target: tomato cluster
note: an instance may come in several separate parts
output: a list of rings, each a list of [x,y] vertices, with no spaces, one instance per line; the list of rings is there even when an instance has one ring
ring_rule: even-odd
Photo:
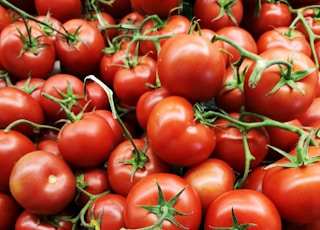
[[[319,17],[320,1],[316,0],[241,0],[68,0],[51,1],[43,0],[0,0],[0,230],[73,229],[119,230],[130,229],[255,229],[266,230],[297,229],[318,229],[320,225],[320,160],[319,133],[320,81],[319,74],[320,40]]]

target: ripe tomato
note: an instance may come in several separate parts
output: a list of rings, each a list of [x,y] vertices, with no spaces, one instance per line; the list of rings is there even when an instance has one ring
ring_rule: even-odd
[[[204,161],[187,169],[183,177],[197,192],[201,201],[202,206],[203,214],[205,214],[209,206],[217,197],[226,192],[232,190],[234,185],[235,179],[235,174],[233,170],[229,164],[219,159],[209,158]]]
[[[103,11],[109,14],[116,19],[120,19],[126,15],[127,14],[131,13],[132,9],[131,8],[130,0],[117,0],[113,2],[112,5],[106,4],[103,2],[99,2],[99,6],[101,9]]]
[[[14,230],[14,226],[17,218],[22,210],[21,206],[16,202],[12,196],[6,193],[0,193],[0,229],[5,230]]]
[[[127,197],[124,210],[125,224],[126,227],[132,229],[148,227],[154,226],[154,229],[173,230],[184,228],[192,230],[198,230],[200,226],[202,213],[201,208],[201,201],[196,191],[190,186],[186,180],[174,174],[162,173],[156,173],[146,177],[136,184],[130,191]],[[153,210],[147,209],[153,207],[155,208]],[[174,219],[177,223],[173,223]],[[160,223],[155,223],[160,220]]]
[[[1,5],[0,6],[0,34],[4,27],[5,27],[11,23],[12,22],[8,13],[6,9]]]
[[[262,183],[262,190],[265,195],[269,197],[276,206],[282,218],[285,220],[298,223],[310,223],[320,219],[320,214],[319,209],[320,203],[317,197],[318,197],[320,186],[320,166],[319,168],[320,161],[309,164],[306,164],[300,167],[286,167],[276,166],[267,170]],[[320,147],[310,146],[307,149],[308,157],[315,157],[320,155]],[[274,163],[284,164],[290,161],[284,157]],[[289,154],[296,156],[296,150],[294,149]],[[303,211],[308,209],[308,212]]]
[[[27,78],[29,79],[24,79],[16,82],[15,85],[17,87],[21,89],[30,95],[37,101],[40,103],[41,92],[41,88],[44,83],[47,80],[40,78]]]
[[[126,197],[122,196],[118,194],[107,194],[99,197],[92,202],[88,209],[86,217],[87,222],[95,227],[94,222],[101,221],[99,226],[101,230],[117,230],[121,229],[125,227],[124,218],[124,209]]]
[[[316,8],[311,8],[304,10],[302,13],[304,17],[305,21],[307,25],[304,25],[302,21],[298,21],[296,25],[297,30],[301,31],[308,40],[309,38],[309,32],[306,30],[309,28],[313,34],[314,33],[316,35],[320,35],[320,23],[318,19],[316,19],[320,16],[317,14],[319,14]],[[307,29],[306,26],[308,26],[309,27]],[[316,40],[318,40],[317,38]]]
[[[210,30],[216,31],[224,27],[231,26],[237,26],[241,23],[243,16],[243,5],[241,0],[224,1],[212,0],[195,0],[194,4],[193,13],[196,19],[199,19],[199,23],[202,28],[212,29]]]
[[[53,69],[55,61],[56,54],[54,45],[52,41],[48,36],[44,36],[43,32],[38,27],[29,27],[29,32],[28,31],[25,25],[22,21],[17,21],[10,24],[1,31],[0,38],[0,57],[1,63],[5,69],[15,77],[19,79],[25,79],[29,76],[41,78],[47,77]],[[28,36],[30,32],[30,39]]]
[[[86,85],[87,94],[88,98],[90,101],[90,106],[96,110],[105,109],[111,108],[110,107],[108,97],[106,93],[100,85],[95,82],[88,82]]]
[[[263,178],[267,170],[265,169],[266,165],[262,164],[254,168],[249,174],[246,180],[243,184],[241,188],[244,189],[249,189],[257,191],[262,193],[262,184]]]
[[[155,14],[162,18],[167,18],[169,15],[170,11],[179,6],[179,1],[177,0],[165,0],[161,1],[155,0],[149,1],[151,0],[130,0],[132,11],[135,11],[143,15],[150,15]]]
[[[300,116],[299,116],[298,120],[300,121],[303,126],[308,126],[315,122],[320,120],[320,114],[318,113],[320,106],[320,97],[315,97],[311,104],[305,112]]]
[[[102,51],[105,46],[105,42],[103,37],[99,30],[95,27],[91,25],[88,21],[79,18],[75,18],[67,21],[62,25],[63,29],[69,34],[65,37],[64,36],[60,37],[60,35],[55,41],[56,53],[61,65],[64,70],[72,74],[85,75],[90,74],[96,71],[99,66],[100,61],[102,57]]]
[[[82,11],[82,5],[81,0],[70,0],[66,1],[64,0],[60,0],[52,2],[53,1],[40,0],[36,0],[34,1],[36,9],[38,15],[45,15],[49,12],[53,17],[57,19],[63,23],[67,21],[68,20],[75,18],[80,18]]]
[[[318,74],[314,62],[309,57],[302,53],[298,52],[293,53],[290,50],[282,48],[273,48],[275,49],[270,49],[260,54],[261,58],[269,60],[282,60],[288,62],[292,61],[292,72],[289,77],[286,73],[286,67],[281,65],[283,73],[282,74],[279,65],[273,65],[263,71],[259,81],[258,82],[255,87],[249,84],[249,79],[254,67],[257,66],[255,64],[251,65],[246,74],[244,81],[245,107],[249,111],[264,115],[279,121],[289,121],[297,118],[307,110],[311,104],[315,96],[315,92],[318,82]],[[280,80],[284,83],[274,92],[270,94]],[[296,88],[292,87],[292,84],[295,84]]]
[[[241,229],[240,225],[252,224],[253,226],[246,229],[261,229],[265,230],[269,229],[276,230],[281,230],[282,224],[280,216],[278,211],[276,207],[268,197],[261,193],[254,190],[246,189],[237,189],[226,192],[213,201],[209,207],[207,213],[205,217],[204,229],[209,230],[213,228],[223,228],[234,227],[234,229]],[[238,223],[233,227],[232,210]]]
[[[225,62],[223,54],[219,50],[217,43],[211,43],[207,38],[193,34],[180,34],[169,38],[162,47],[158,57],[157,66],[159,79],[163,87],[167,89],[170,94],[184,97],[193,102],[198,101],[207,101],[217,94],[222,84],[225,73]],[[182,66],[185,68],[180,68]]]
[[[37,144],[37,149],[40,150],[49,152],[54,154],[60,157],[62,157],[59,151],[56,140],[48,139],[44,139],[40,141]]]
[[[76,189],[74,175],[70,168],[64,160],[54,154],[40,150],[36,150],[26,154],[19,159],[12,169],[9,181],[10,191],[15,200],[25,209],[35,214],[46,215],[55,214],[63,210],[66,206],[70,204],[74,197]]]
[[[200,163],[209,157],[215,148],[216,142],[215,132],[212,128],[203,124],[194,121],[194,114],[192,104],[183,97],[175,96],[168,96],[154,106],[150,113],[147,125],[147,135],[151,149],[160,158],[171,165],[180,166],[191,166]]]

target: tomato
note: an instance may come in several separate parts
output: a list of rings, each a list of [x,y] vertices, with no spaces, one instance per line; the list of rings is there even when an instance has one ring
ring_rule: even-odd
[[[25,92],[17,88],[13,87],[6,87],[4,88],[0,88],[0,109],[2,114],[0,118],[0,125],[3,129],[13,122],[19,119],[23,119],[39,124],[44,124],[44,114],[41,106],[39,102],[37,101],[31,96]],[[20,124],[12,128],[30,137],[34,135],[34,131],[32,126],[25,124]]]
[[[199,23],[202,28],[212,29],[210,30],[216,31],[224,27],[231,26],[237,26],[241,23],[243,16],[243,5],[241,0],[224,1],[214,0],[195,0],[193,10],[193,14],[197,20],[199,18]]]
[[[44,139],[40,141],[37,144],[37,149],[40,150],[46,151],[54,154],[60,157],[62,157],[60,153],[58,148],[57,143],[55,140],[49,139]]]
[[[184,97],[193,102],[198,101],[207,101],[217,94],[222,84],[225,73],[225,63],[223,54],[219,50],[217,43],[211,43],[207,38],[193,34],[181,34],[169,38],[165,44],[163,45],[159,54],[157,64],[159,80],[160,80],[162,86],[168,90],[170,94]],[[184,68],[179,67],[184,66]]]
[[[244,148],[243,138],[244,133],[236,127],[230,125],[230,122],[223,118],[218,118],[213,124],[215,128],[216,140],[216,145],[214,150],[211,156],[225,161],[236,171],[240,173],[244,173],[246,158]],[[246,134],[248,144],[250,152],[254,159],[250,161],[250,169],[254,168],[260,164],[267,154],[268,150],[267,146],[270,140],[268,133],[266,129],[262,128],[263,129],[253,129],[249,130]],[[241,114],[237,113],[230,113],[229,116],[235,119],[239,119]],[[250,118],[244,118],[249,122],[254,120]]]
[[[124,26],[125,28],[125,24],[126,25],[133,26],[131,25],[137,26],[137,27],[141,25],[141,24],[145,18],[146,17],[137,12],[133,11],[134,12],[129,12],[122,16],[119,22],[119,24]],[[124,33],[126,34],[131,33],[130,30],[126,30],[124,27],[124,29],[119,31],[121,33],[119,34]]]
[[[273,48],[275,49],[270,49],[260,54],[261,58],[269,60],[280,60],[288,62],[292,62],[292,72],[289,77],[286,74],[286,67],[282,66],[283,72],[282,74],[279,65],[273,65],[267,68],[263,71],[259,80],[255,87],[249,84],[249,79],[255,65],[251,65],[245,76],[244,84],[245,106],[248,111],[258,113],[279,121],[289,121],[297,118],[307,110],[311,104],[315,96],[315,92],[318,82],[318,73],[312,60],[303,53],[297,52],[292,53],[290,50],[282,48]],[[270,93],[275,87],[280,80],[284,83],[270,95]],[[290,84],[295,84],[296,88],[290,86]]]
[[[0,229],[7,230],[12,230],[14,229],[14,225],[15,223],[17,218],[22,210],[22,208],[20,206],[14,199],[11,195],[4,193],[0,193]]]
[[[258,53],[261,53],[269,49],[282,47],[287,49],[291,51],[298,51],[303,53],[310,57],[311,57],[311,48],[309,43],[305,36],[299,31],[294,29],[290,29],[289,27],[275,27],[274,29],[270,30],[267,31],[262,34],[257,41]]]
[[[105,91],[104,90],[98,83],[94,82],[88,82],[86,85],[87,94],[88,98],[90,101],[90,106],[95,109],[107,109],[110,107],[108,97]]]
[[[101,168],[93,168],[85,170],[80,170],[76,172],[76,178],[77,182],[81,188],[82,188],[87,192],[93,195],[96,195],[107,191],[111,189],[108,177],[107,171]],[[89,200],[89,196],[82,192],[81,192],[77,195],[76,199],[76,203],[81,207],[85,206]]]
[[[232,190],[235,180],[235,174],[233,170],[229,164],[219,159],[209,158],[204,161],[187,169],[183,177],[197,192],[200,198],[202,206],[203,214],[205,214],[209,206],[217,197],[226,192]]]
[[[55,214],[63,210],[66,206],[70,204],[74,197],[76,189],[74,175],[70,168],[64,160],[54,154],[45,151],[37,150],[38,151],[33,151],[26,154],[19,159],[12,169],[9,181],[10,191],[15,200],[25,209],[35,214],[46,215]]]
[[[255,11],[258,6],[255,0],[254,5],[244,8],[244,15],[247,15],[243,18],[241,26],[245,29],[257,40],[261,34],[276,27],[282,27],[282,26],[286,27],[290,25],[293,18],[288,4],[280,1],[261,1],[261,8],[259,14],[255,16]]]
[[[40,103],[43,110],[47,119],[53,122],[57,121],[63,118],[67,118],[65,111],[61,110],[61,106],[55,102],[42,95],[47,94],[55,98],[67,101],[68,107],[73,113],[77,114],[81,112],[88,101],[85,97],[84,84],[81,80],[74,75],[68,74],[58,73],[53,75],[45,81],[41,88],[41,94]],[[85,111],[90,111],[91,109],[90,104]]]
[[[198,230],[200,226],[202,212],[201,209],[201,201],[196,191],[188,183],[185,179],[174,174],[162,173],[156,173],[146,177],[136,184],[130,191],[127,197],[124,210],[125,224],[126,228],[134,229],[154,226],[154,229],[159,228],[166,230],[186,228],[192,230]],[[153,211],[148,209],[148,208],[154,207]],[[156,224],[157,221],[161,222]]]
[[[217,34],[230,40],[235,43],[235,44],[252,53],[257,54],[258,52],[257,46],[256,42],[250,33],[246,30],[240,27],[234,26],[228,26],[220,29],[216,31]],[[233,63],[239,60],[240,56],[240,53],[236,48],[225,42],[223,42],[223,48],[225,51],[229,56],[229,60],[227,61],[227,65],[229,65],[229,62]]]
[[[195,119],[192,104],[184,98],[177,96],[168,96],[154,106],[150,113],[147,125],[147,135],[151,149],[159,158],[172,165],[185,167],[194,165],[203,161],[209,157],[215,148],[216,142],[216,138],[214,130],[210,127],[193,120]]]
[[[1,63],[5,69],[15,77],[19,79],[25,79],[29,76],[41,78],[47,77],[53,69],[55,61],[56,54],[54,45],[52,41],[48,36],[44,36],[42,31],[35,27],[29,27],[30,38],[25,24],[21,21],[17,21],[10,24],[2,30],[0,37],[0,57]]]
[[[93,26],[87,21],[83,19],[76,18],[67,21],[62,25],[64,29],[62,32],[65,31],[68,33],[68,37],[63,36],[59,36],[55,41],[55,45],[58,58],[63,69],[68,72],[72,74],[84,75],[91,74],[97,70],[99,66],[100,61],[102,57],[102,51],[105,46],[105,42],[103,36],[97,28]]]
[[[154,106],[159,102],[169,95],[168,91],[165,88],[161,87],[159,88],[153,89],[155,90],[145,92],[144,94],[140,96],[137,102],[136,107],[136,111],[137,119],[139,123],[143,130],[146,130],[148,121],[149,115]]]
[[[62,0],[54,1],[54,2],[43,0],[36,0],[34,1],[36,9],[38,15],[45,15],[49,12],[53,17],[57,19],[63,23],[67,21],[68,20],[76,18],[80,18],[82,11],[82,5],[81,0],[72,0],[66,1]]]
[[[267,171],[265,168],[266,167],[265,163],[254,168],[249,174],[246,180],[241,187],[243,189],[249,189],[257,191],[262,193],[262,183],[264,176]]]
[[[313,162],[315,163],[306,164],[300,167],[287,167],[275,166],[267,170],[262,183],[262,190],[265,195],[269,197],[276,206],[282,218],[285,220],[298,223],[309,223],[320,219],[320,214],[319,209],[320,203],[317,197],[318,197],[320,185],[319,162]],[[319,147],[309,146],[307,149],[308,156],[311,157],[319,156],[320,152]],[[284,164],[290,161],[284,157],[274,163]],[[289,154],[296,156],[296,150],[294,149]],[[308,209],[308,212],[303,211]]]
[[[15,85],[17,87],[21,89],[32,96],[34,99],[40,103],[41,92],[41,88],[44,83],[47,80],[40,78],[27,78],[29,79],[24,79],[16,82]]]
[[[276,207],[268,197],[261,193],[253,190],[247,189],[235,189],[237,190],[232,190],[223,194],[213,201],[209,207],[205,218],[204,229],[207,230],[214,228],[227,228],[233,226],[232,219],[232,209],[237,220],[238,224],[234,225],[235,229],[239,229],[241,225],[251,224],[254,225],[247,228],[248,229],[266,229],[280,230],[282,226],[281,219],[278,211]]]
[[[152,89],[147,85],[156,85],[156,61],[152,58],[147,56],[143,57],[139,56],[138,59],[140,59],[138,64],[128,68],[120,68],[115,74],[113,82],[113,88],[115,93],[120,101],[130,106],[135,106],[138,100],[142,94]]]
[[[88,210],[86,217],[87,222],[92,224],[98,220],[101,221],[99,226],[101,230],[118,230],[125,227],[124,220],[124,209],[126,198],[118,194],[107,194],[99,197],[92,202]]]
[[[60,217],[59,215],[55,216],[48,216],[47,220],[43,217],[33,213],[27,210],[24,210],[24,211],[20,213],[15,224],[15,230],[71,230],[72,228],[72,223],[68,221],[64,221],[63,218],[68,216],[61,215]],[[57,225],[53,225],[54,222]]]
[[[116,19],[120,19],[126,15],[127,14],[131,13],[131,7],[130,0],[116,0],[111,4],[113,5],[105,4],[103,3],[105,2],[99,2],[99,7],[105,12],[109,14]]]
[[[136,11],[141,14],[144,15],[150,15],[155,14],[159,16],[161,18],[167,18],[173,9],[178,7],[179,5],[179,1],[177,0],[165,0],[161,1],[153,0],[154,1],[146,0],[130,0],[132,11]]]
[[[112,190],[121,195],[126,196],[134,185],[139,181],[149,175],[156,173],[167,172],[171,172],[171,166],[165,163],[156,156],[149,147],[145,140],[139,139],[133,139],[134,143],[137,148],[144,155],[139,155],[134,148],[132,144],[129,140],[125,140],[118,145],[112,152],[106,164],[108,175],[109,180]]]
[[[1,5],[0,6],[0,34],[3,29],[4,28],[12,22],[8,13],[6,9]]]
[[[320,107],[320,97],[315,97],[311,104],[305,112],[300,116],[299,116],[298,120],[300,121],[303,126],[308,126],[314,122],[320,120],[320,117],[318,112]]]

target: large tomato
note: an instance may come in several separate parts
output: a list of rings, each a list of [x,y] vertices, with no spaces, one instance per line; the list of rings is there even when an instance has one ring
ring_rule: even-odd
[[[289,76],[287,68],[283,65],[273,65],[265,69],[263,69],[255,64],[251,65],[246,74],[244,81],[245,107],[249,111],[258,113],[280,121],[289,121],[297,118],[307,110],[315,97],[315,93],[318,82],[318,72],[314,63],[309,57],[302,53],[298,52],[293,52],[284,48],[273,48],[275,49],[270,49],[260,54],[261,59],[274,60],[282,60],[292,64],[292,71]],[[255,66],[263,71],[258,81],[259,82],[250,82],[251,78],[250,77]]]
[[[124,212],[125,222],[126,228],[133,229],[154,226],[152,229],[175,230],[185,228],[191,230],[198,230],[200,226],[202,213],[200,199],[197,193],[189,183],[184,179],[174,174],[162,173],[156,173],[146,177],[136,184],[130,191],[126,200]]]
[[[35,214],[43,215],[56,214],[68,206],[74,198],[76,189],[74,175],[71,169],[63,159],[52,153],[38,150],[27,153],[21,157],[14,166],[11,173],[9,181],[10,191],[17,202],[25,209]]]
[[[193,34],[181,34],[172,37],[163,45],[159,54],[157,65],[159,79],[163,87],[167,89],[170,94],[182,96],[194,102],[197,101],[205,101],[210,99],[217,94],[219,89],[220,89],[224,78],[226,65],[223,54],[219,50],[219,46],[215,43],[211,43],[207,38]]]
[[[208,158],[214,150],[216,142],[215,132],[212,128],[193,120],[195,119],[192,104],[183,97],[175,96],[168,96],[154,106],[150,113],[147,125],[147,134],[151,150],[163,160],[171,165],[182,166],[190,166],[201,162]]]

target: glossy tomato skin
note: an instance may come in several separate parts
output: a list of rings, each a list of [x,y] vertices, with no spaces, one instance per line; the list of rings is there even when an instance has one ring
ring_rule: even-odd
[[[236,23],[231,19],[229,15],[225,13],[220,17],[219,15],[223,9],[223,6],[220,5],[219,1],[215,0],[195,0],[194,4],[193,13],[196,19],[200,19],[199,23],[202,28],[210,29],[216,31],[224,27],[231,26],[237,26],[241,23],[243,16],[243,4],[241,0],[236,0],[229,8],[231,13],[235,19]]]
[[[46,78],[50,73],[53,70],[56,54],[54,45],[52,41],[48,36],[44,36],[42,31],[36,27],[32,27],[32,29],[30,33],[33,40],[36,40],[37,44],[43,44],[31,49],[26,45],[21,36],[28,38],[28,33],[26,27],[22,21],[17,21],[10,24],[2,30],[0,37],[0,57],[1,63],[5,69],[18,79],[27,79],[29,76],[41,78]],[[24,47],[28,47],[26,51]]]
[[[239,224],[254,224],[258,227],[248,227],[248,229],[275,230],[281,230],[282,228],[281,218],[278,211],[276,207],[268,197],[259,192],[253,190],[247,189],[235,189],[237,190],[232,190],[223,194],[213,201],[209,207],[205,218],[204,229],[209,230],[213,228],[223,228],[232,227],[232,208]]]
[[[300,116],[299,116],[298,120],[300,121],[303,126],[308,126],[317,121],[320,120],[320,117],[318,112],[320,107],[320,97],[315,97],[311,104],[305,112]]]
[[[21,206],[17,203],[11,195],[6,193],[0,193],[0,229],[3,230],[14,230],[14,226],[17,218],[22,211],[22,210]]]
[[[30,95],[37,101],[40,103],[40,99],[41,95],[40,93],[42,85],[43,85],[46,80],[41,78],[32,78],[28,79],[24,79],[16,82],[15,85],[17,87],[24,91]]]
[[[88,21],[79,18],[75,18],[67,21],[62,25],[67,32],[72,34],[76,33],[77,38],[76,41],[69,42],[64,37],[56,39],[55,44],[58,59],[60,60],[61,65],[64,70],[72,74],[83,75],[83,76],[94,72],[98,69],[100,61],[102,57],[102,51],[105,46],[105,42],[103,37],[99,30],[95,27],[91,25]]]
[[[143,15],[149,15],[156,14],[160,17],[162,18],[166,18],[168,17],[171,10],[179,6],[179,1],[177,0],[165,0],[161,1],[153,0],[152,1],[148,0],[130,0],[132,11],[136,11]]]
[[[240,187],[243,189],[249,189],[257,191],[262,193],[262,183],[264,176],[267,171],[265,168],[267,166],[262,164],[254,168],[249,174],[246,180],[242,186]]]
[[[157,183],[158,183],[163,193],[164,198],[167,202],[184,189],[176,203],[172,207],[182,213],[187,214],[186,216],[174,215],[175,220],[186,228],[192,230],[198,230],[200,226],[202,212],[200,199],[196,191],[188,183],[185,179],[174,174],[162,173],[157,173],[148,176],[143,179],[132,188],[127,197],[124,210],[125,216],[125,223],[127,228],[141,228],[150,226],[157,221],[158,217],[140,206],[142,205],[151,206],[158,204],[158,194]],[[177,230],[182,228],[175,225],[169,221],[165,220],[162,225],[162,230]]]
[[[125,164],[125,161],[130,160],[133,156],[134,148],[129,140],[124,140],[113,150],[106,164],[108,175],[109,180],[112,190],[118,194],[125,196],[129,193],[132,187],[142,179],[149,175],[156,173],[167,173],[171,172],[171,165],[167,164],[157,157],[148,146],[145,153],[146,157],[148,157],[148,161],[144,165],[144,169],[138,168],[132,176],[133,164]],[[140,151],[144,148],[147,143],[142,139],[133,139],[135,144]]]
[[[159,79],[163,87],[167,89],[170,94],[184,97],[193,102],[198,101],[207,101],[216,95],[222,84],[225,73],[225,64],[224,57],[215,43],[211,43],[207,38],[192,34],[179,34],[168,39],[161,49],[158,58],[157,66]],[[184,66],[184,68],[180,68],[179,66]]]
[[[101,217],[100,228],[102,230],[118,230],[125,227],[124,218],[124,208],[126,200],[126,197],[118,194],[107,194],[99,197],[93,201],[88,210],[86,217],[87,222],[90,223],[92,220],[91,214],[96,221]]]
[[[320,203],[317,197],[319,193],[320,184],[319,169],[319,162],[315,162],[301,167],[295,167],[289,168],[278,166],[273,167],[267,170],[263,180],[262,189],[263,193],[271,199],[276,206],[282,218],[288,221],[305,224],[306,223],[310,223],[314,221],[319,220],[320,216],[319,207]],[[309,146],[308,149],[308,156],[311,157],[319,156],[320,152],[319,147]],[[285,157],[275,162],[278,163],[287,163],[289,162]],[[289,153],[296,156],[295,149]],[[303,211],[308,209],[308,212]]]
[[[2,6],[0,6],[0,34],[1,32],[5,26],[9,25],[12,22],[8,13],[6,9]]]
[[[61,211],[70,204],[74,197],[76,189],[74,175],[71,169],[65,161],[61,158],[52,153],[39,150],[30,152],[21,157],[14,166],[11,173],[9,181],[10,191],[17,202],[25,209],[35,214],[46,215],[55,214]]]
[[[229,164],[219,159],[209,158],[202,162],[187,169],[183,177],[197,192],[201,201],[203,214],[204,216],[210,204],[219,196],[225,192],[232,190],[235,180],[235,174],[233,170]]]
[[[106,93],[100,85],[95,82],[90,82],[86,84],[86,88],[88,95],[87,95],[90,101],[90,104],[92,108],[97,109],[106,109],[110,108],[108,97]]]
[[[62,157],[59,151],[56,140],[48,139],[44,139],[40,141],[37,144],[37,148],[38,150],[42,150],[45,151],[50,152],[60,157]]]
[[[197,164],[208,158],[214,150],[216,143],[215,131],[210,127],[194,121],[194,114],[192,104],[184,98],[179,96],[168,96],[154,106],[150,113],[147,125],[147,134],[150,146],[152,150],[159,158],[172,165],[185,167]]]
[[[25,119],[38,124],[43,124],[45,119],[43,110],[38,101],[37,101],[31,96],[25,92],[20,89],[13,87],[5,87],[0,89],[0,108],[2,115],[0,118],[0,126],[3,128],[7,127],[8,125],[16,120],[21,119]],[[34,135],[32,126],[24,124],[20,124],[12,128],[30,137]]]
[[[113,132],[110,126],[105,119],[98,115],[94,114],[87,114],[79,120],[72,123],[67,124],[63,126],[58,135],[57,140],[58,148],[63,158],[73,167],[80,169],[84,169],[98,166],[104,163],[108,158],[114,146],[114,140],[115,140]]]
[[[275,86],[279,82],[280,76],[280,70],[276,64],[268,68],[263,72],[259,81],[255,87],[249,87],[249,78],[255,65],[251,65],[246,74],[244,81],[245,106],[248,111],[255,112],[283,122],[292,120],[297,118],[307,110],[315,97],[315,92],[318,82],[318,73],[313,62],[309,57],[302,53],[296,52],[292,56],[292,51],[282,48],[273,48],[275,49],[270,49],[260,54],[260,57],[270,60],[275,59],[287,61],[293,58],[293,71],[306,70],[315,70],[301,79],[296,81],[295,83],[299,90],[293,89],[287,85],[283,85],[282,87],[272,94],[267,96],[267,95]]]

